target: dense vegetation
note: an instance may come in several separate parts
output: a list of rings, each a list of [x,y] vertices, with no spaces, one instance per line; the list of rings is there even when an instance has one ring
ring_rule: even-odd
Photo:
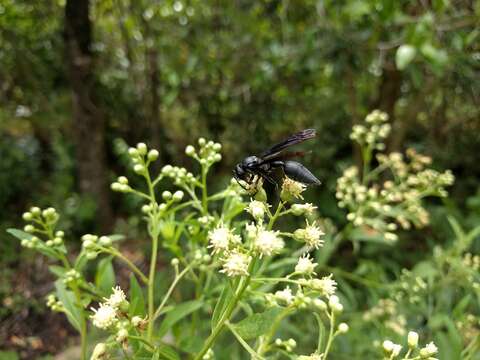
[[[480,198],[478,154],[480,150],[480,4],[476,1],[414,1],[374,0],[321,1],[230,1],[74,0],[43,2],[5,0],[0,3],[0,227],[0,342],[1,356],[29,358],[63,350],[51,337],[62,338],[66,346],[77,343],[77,331],[60,316],[50,314],[44,303],[53,290],[52,278],[66,275],[48,270],[52,262],[34,255],[4,230],[24,227],[19,215],[34,205],[56,208],[61,216],[56,225],[64,234],[70,262],[85,250],[80,239],[84,234],[124,234],[119,250],[147,273],[152,253],[140,210],[142,199],[112,193],[109,185],[124,173],[133,189],[144,186],[131,166],[126,144],[146,143],[160,153],[150,169],[155,174],[167,164],[183,166],[196,175],[201,168],[184,151],[201,136],[222,144],[222,159],[210,170],[209,191],[221,193],[230,184],[231,170],[237,161],[302,128],[317,128],[318,137],[302,147],[310,152],[303,161],[324,184],[303,193],[308,202],[318,207],[316,218],[325,235],[325,246],[311,252],[320,277],[333,273],[344,308],[342,319],[351,329],[334,342],[329,358],[382,356],[382,340],[406,344],[408,330],[419,331],[422,346],[431,340],[440,348],[439,359],[479,359],[479,246]],[[398,190],[403,196],[415,189],[394,172],[367,173],[378,167],[401,169],[400,161],[444,172],[450,168],[456,180],[452,187],[432,189],[427,195],[443,195],[423,200],[404,214],[375,211],[359,217],[370,206],[357,196],[345,202],[346,189],[385,187]],[[276,336],[297,339],[296,354],[310,354],[315,350],[318,326],[313,316],[301,313],[303,321],[289,321]],[[84,267],[86,281],[94,281],[108,297],[110,289],[101,284],[100,270],[115,269],[116,283],[131,289],[129,270],[119,261],[112,264],[100,257]],[[159,304],[172,279],[171,257],[192,256],[193,252],[183,251],[163,241],[156,268],[162,281],[154,301]],[[392,130],[369,150],[364,135],[372,130],[363,121],[374,108],[386,113]],[[182,323],[202,319],[213,307],[220,294],[212,292],[209,306],[173,325],[174,334],[182,329]],[[178,303],[195,298],[188,278],[174,298]],[[293,216],[281,231],[293,232],[306,224]],[[174,178],[157,185],[157,194],[175,190]],[[218,223],[203,224],[203,242]],[[237,344],[232,353],[246,359],[247,353]],[[209,208],[216,220],[221,220],[221,207]],[[177,221],[201,227],[184,214]],[[105,338],[105,333],[94,333],[90,345]],[[177,337],[182,356],[196,347],[185,348]],[[281,356],[290,356],[287,339]],[[228,335],[218,341],[234,342]],[[284,264],[296,265],[287,256]],[[248,205],[248,195],[240,203]],[[404,159],[392,154],[405,153]]]

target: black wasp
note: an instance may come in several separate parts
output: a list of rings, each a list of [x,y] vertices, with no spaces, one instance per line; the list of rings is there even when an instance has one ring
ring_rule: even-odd
[[[274,169],[282,169],[284,174],[294,180],[309,185],[320,185],[320,181],[305,167],[301,163],[286,159],[299,156],[303,156],[305,152],[293,152],[285,151],[288,147],[292,146],[317,136],[315,129],[306,129],[290,136],[281,142],[274,145],[258,156],[248,156],[240,163],[238,163],[233,171],[233,176],[241,186],[245,189],[240,180],[244,181],[249,185],[255,184],[261,177],[277,187],[277,182],[273,176]]]

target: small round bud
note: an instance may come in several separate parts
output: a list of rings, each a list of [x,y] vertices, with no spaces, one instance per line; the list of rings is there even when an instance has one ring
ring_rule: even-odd
[[[60,230],[61,231],[56,231],[55,235],[56,237],[60,237],[63,238],[65,234],[64,233],[64,232]]]
[[[123,187],[122,184],[118,183],[119,182],[115,182],[110,185],[111,190],[119,192],[121,192]]]
[[[162,198],[166,201],[170,200],[172,197],[172,193],[169,191],[163,191],[162,194]]]
[[[135,173],[140,174],[141,174],[145,171],[145,167],[144,166],[140,164],[136,164],[133,169]]]
[[[148,152],[148,160],[153,161],[157,160],[159,156],[159,154],[158,150],[154,149],[153,149]]]
[[[211,256],[207,254],[205,255],[203,255],[202,260],[202,261],[207,263],[211,261]]]
[[[88,249],[94,247],[94,245],[95,245],[93,241],[89,239],[86,240],[82,243],[84,244],[82,244],[85,249]]]
[[[287,342],[289,346],[293,348],[296,347],[297,343],[296,342],[293,338],[289,338]]]
[[[95,259],[98,255],[97,252],[91,251],[93,252],[87,252],[86,254],[86,258],[90,260],[91,260]]]
[[[191,156],[195,155],[195,149],[192,145],[188,145],[185,149],[185,153],[187,156]]]
[[[129,147],[128,154],[133,158],[138,157],[139,155],[139,153],[137,149],[132,147],[130,149]]]
[[[128,178],[124,176],[119,176],[117,180],[118,182],[119,183],[123,185],[127,185],[129,181],[128,182]]]
[[[107,236],[101,236],[99,239],[100,244],[103,246],[110,246],[112,244],[112,240]]]
[[[22,239],[21,242],[21,246],[23,247],[27,247],[29,243],[29,240],[27,239]]]
[[[408,346],[411,348],[416,348],[418,345],[419,336],[418,333],[414,332],[415,331],[410,331],[408,334]]]
[[[176,191],[173,195],[173,200],[176,201],[181,201],[183,199],[184,195],[183,191],[180,190]]]
[[[278,346],[282,345],[282,340],[280,338],[276,338],[278,339],[275,339],[275,344]]]
[[[164,175],[168,175],[172,172],[173,168],[171,165],[166,165],[162,167],[161,172]]]
[[[204,147],[206,143],[206,140],[203,138],[199,138],[198,141],[199,146]]]
[[[142,206],[141,211],[146,214],[150,212],[151,210],[151,206],[147,204],[146,204]]]
[[[327,309],[327,305],[323,300],[319,299],[314,299],[313,301],[313,305],[317,308],[322,311],[325,311]]]
[[[167,210],[167,204],[163,203],[162,202],[159,206],[159,210],[162,211],[162,212]]]
[[[222,145],[219,143],[215,143],[213,147],[213,150],[217,152],[218,152],[222,149]]]
[[[179,259],[177,258],[173,258],[171,261],[171,265],[175,267],[179,265]]]
[[[338,326],[338,332],[343,334],[348,332],[349,328],[349,326],[345,323],[340,323]]]
[[[37,216],[41,214],[41,209],[38,207],[32,207],[31,209],[30,207],[30,212],[31,212],[33,216]]]
[[[207,164],[207,160],[203,158],[200,160],[200,164],[203,166],[205,166]]]
[[[218,154],[218,153],[214,155],[213,160],[215,162],[220,162],[222,158],[221,154]]]
[[[29,224],[24,227],[24,231],[28,233],[33,233],[35,230],[34,226]]]
[[[137,145],[137,149],[139,154],[144,155],[147,153],[147,145],[144,143],[138,143]]]
[[[47,242],[45,243],[47,247],[51,247],[55,244],[54,243],[52,240],[47,240],[49,241],[45,241]]]
[[[23,213],[22,217],[25,221],[29,221],[32,220],[33,216],[31,212],[27,212]]]
[[[394,343],[393,342],[389,340],[385,340],[382,345],[383,348],[385,352],[390,353],[392,352],[394,347]]]
[[[62,244],[63,243],[63,239],[59,237],[55,237],[53,240],[54,245],[58,246]]]

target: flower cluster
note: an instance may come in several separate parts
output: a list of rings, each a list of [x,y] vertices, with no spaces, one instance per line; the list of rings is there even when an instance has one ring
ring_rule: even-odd
[[[362,173],[354,166],[347,168],[337,182],[336,196],[339,207],[348,209],[347,219],[356,227],[365,227],[373,230],[382,236],[387,243],[394,243],[398,238],[396,232],[399,228],[408,229],[413,225],[421,227],[429,223],[429,215],[423,206],[422,199],[428,196],[446,196],[445,187],[452,185],[454,178],[450,170],[442,173],[427,167],[431,162],[431,158],[419,154],[413,149],[407,150],[406,155],[394,152],[389,154],[377,153],[378,166],[370,171],[371,153],[373,149],[382,150],[383,146],[378,140],[389,134],[387,124],[379,124],[387,120],[386,115],[375,111],[366,117],[366,123],[371,125],[372,131],[367,131],[363,125],[357,125],[352,132],[353,138],[358,141],[362,148],[364,167]],[[378,179],[387,179],[382,182]]]
[[[418,345],[419,339],[419,334],[413,331],[410,331],[407,336],[408,349],[406,353],[401,359],[421,359],[436,360],[433,356],[438,353],[438,348],[432,341],[420,349]],[[382,345],[383,350],[386,357],[390,359],[394,359],[398,357],[401,353],[403,347],[399,344],[394,343],[390,340],[385,340]]]
[[[108,329],[114,325],[118,322],[123,312],[127,311],[129,305],[127,300],[125,294],[121,288],[117,286],[112,289],[113,293],[108,298],[104,298],[104,302],[99,304],[99,309],[91,308],[94,313],[91,317],[93,325],[99,328],[104,330]]]
[[[321,237],[325,234],[317,225],[314,221],[311,225],[306,220],[306,227],[302,229],[297,229],[294,233],[294,238],[299,241],[304,242],[309,249],[317,249],[324,245],[324,241]]]
[[[85,252],[85,256],[90,260],[96,258],[100,252],[104,251],[112,245],[112,239],[107,236],[99,236],[90,234],[86,234],[81,237],[82,243],[82,247]]]
[[[388,119],[388,114],[385,113],[378,110],[375,110],[365,117],[365,124],[354,125],[350,134],[350,138],[358,143],[362,146],[367,146],[373,149],[382,150],[385,148],[384,139],[387,138],[391,130],[391,125],[387,123]]]
[[[210,166],[214,163],[221,161],[222,157],[220,153],[222,147],[220,143],[216,143],[212,141],[207,142],[203,137],[198,140],[199,149],[198,150],[192,145],[188,145],[185,150],[186,155],[191,157],[199,161],[201,165]]]

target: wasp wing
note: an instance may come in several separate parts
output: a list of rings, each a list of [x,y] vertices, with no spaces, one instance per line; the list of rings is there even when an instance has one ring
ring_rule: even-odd
[[[290,136],[281,142],[274,145],[268,149],[263,152],[260,157],[264,161],[270,161],[279,157],[286,148],[302,142],[312,138],[316,136],[316,129],[306,129]],[[303,155],[299,152],[295,153],[290,153],[288,157],[301,156]]]

